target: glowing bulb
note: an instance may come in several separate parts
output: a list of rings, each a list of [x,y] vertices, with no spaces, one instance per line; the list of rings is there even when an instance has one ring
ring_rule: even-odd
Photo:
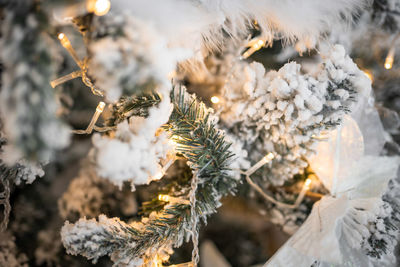
[[[102,113],[104,109],[105,105],[105,103],[101,101],[100,101],[97,107],[96,106],[96,111],[100,113]]]
[[[307,178],[304,184],[304,189],[305,187],[307,191],[309,189],[312,182],[313,181],[309,178]]]
[[[158,200],[166,202],[169,202],[169,196],[168,195],[164,195],[160,194],[158,197]]]
[[[385,67],[387,69],[391,69],[393,65],[394,59],[395,51],[394,47],[391,47],[389,51],[385,60],[384,68]]]
[[[249,57],[255,52],[262,48],[265,44],[265,41],[261,39],[253,39],[248,43],[247,47],[250,47],[247,51],[243,53],[242,58],[245,59]]]
[[[387,58],[384,66],[385,66],[386,69],[391,69],[392,67],[392,65],[393,59]]]
[[[59,39],[63,47],[67,48],[65,49],[70,49],[71,44],[69,40],[64,33],[59,33],[58,35],[58,39]]]
[[[220,99],[216,96],[212,96],[211,98],[211,102],[214,104],[216,104],[220,102]]]
[[[101,16],[102,16],[108,13],[109,9],[110,11],[111,4],[110,0],[88,0],[87,3],[86,7],[88,11],[88,12],[92,12],[96,14],[94,15]]]
[[[264,158],[269,161],[273,159],[274,159],[274,154],[271,152],[267,154]]]

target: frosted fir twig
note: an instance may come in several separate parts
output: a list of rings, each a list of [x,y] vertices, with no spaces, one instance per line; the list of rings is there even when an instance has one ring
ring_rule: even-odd
[[[100,222],[82,219],[76,224],[66,223],[62,230],[63,242],[69,253],[82,255],[90,259],[96,260],[103,255],[109,255],[115,263],[137,263],[142,258],[150,257],[154,259],[154,254],[165,253],[171,245],[180,246],[184,240],[190,237],[193,216],[190,205],[178,203],[165,204],[159,212],[150,214],[149,218],[144,218],[141,223],[126,224],[116,219],[109,219],[104,216],[100,217]],[[201,218],[205,220],[208,215],[213,213],[220,204],[220,198],[234,190],[237,180],[230,176],[230,161],[233,155],[230,151],[230,144],[226,143],[223,135],[210,120],[210,111],[193,96],[187,94],[183,88],[174,89],[172,97],[174,108],[168,123],[163,128],[172,136],[176,136],[180,138],[174,138],[177,153],[183,156],[194,173],[198,173],[198,186],[196,192],[196,204],[193,209],[196,218]],[[172,187],[168,193],[172,196],[187,199],[189,195],[180,195],[179,193],[189,194],[191,180],[187,180],[185,185],[181,185],[187,190],[176,191]]]
[[[275,157],[269,165],[265,165],[252,177],[269,182],[264,184],[282,185],[296,174],[301,173],[308,164],[305,158],[315,152],[313,148],[317,143],[319,135],[326,130],[334,128],[341,123],[342,116],[350,111],[358,95],[362,91],[368,92],[370,88],[370,81],[345,53],[344,48],[340,46],[335,46],[323,56],[323,61],[316,76],[304,75],[300,72],[300,65],[293,62],[286,64],[278,71],[271,71],[266,73],[264,67],[258,63],[248,64],[244,62],[238,62],[234,67],[232,74],[225,87],[225,100],[220,111],[220,125],[234,135],[247,151],[249,159],[253,165],[270,152],[274,153]]]

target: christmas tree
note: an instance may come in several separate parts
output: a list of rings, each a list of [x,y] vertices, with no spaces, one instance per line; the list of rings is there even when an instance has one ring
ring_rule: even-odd
[[[400,2],[396,0],[305,0],[301,1],[243,0],[52,0],[2,0],[0,4],[0,208],[0,266],[255,266],[277,267],[284,266],[398,266],[400,217],[399,135],[400,117],[399,70],[395,59],[400,33]]]

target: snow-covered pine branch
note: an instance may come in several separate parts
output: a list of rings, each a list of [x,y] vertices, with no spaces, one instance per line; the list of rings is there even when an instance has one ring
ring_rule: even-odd
[[[331,129],[339,124],[344,114],[350,111],[358,93],[370,91],[370,81],[345,53],[343,47],[336,45],[327,54],[323,55],[323,61],[318,72],[314,76],[301,74],[299,65],[293,62],[285,64],[279,71],[271,71],[267,73],[261,64],[240,62],[234,65],[231,75],[225,87],[224,103],[220,112],[220,123],[222,127],[237,136],[239,142],[243,143],[245,148],[248,152],[248,157],[253,164],[269,153],[274,153],[275,157],[270,165],[266,165],[258,174],[262,179],[276,185],[281,185],[305,168],[308,164],[304,157],[312,153],[318,137],[325,130]]]
[[[191,222],[190,205],[178,203],[166,203],[155,199],[159,204],[163,204],[163,208],[158,212],[151,212],[148,218],[143,218],[140,223],[126,224],[116,219],[109,219],[104,216],[100,217],[99,221],[82,219],[74,224],[66,223],[62,230],[63,242],[69,253],[74,254],[80,254],[90,259],[95,260],[104,255],[109,255],[115,263],[136,265],[140,263],[148,257],[160,253],[165,255],[164,251],[169,251],[170,245],[179,246],[190,236]],[[220,130],[216,129],[214,124],[210,119],[210,110],[194,96],[188,95],[182,87],[174,91],[172,99],[174,109],[167,124],[162,127],[171,135],[179,138],[173,139],[177,142],[176,151],[186,159],[191,169],[198,172],[199,185],[196,194],[196,203],[195,210],[197,216],[205,221],[208,215],[214,213],[221,204],[220,199],[234,190],[238,181],[235,177],[232,177],[231,162],[233,155],[230,149],[230,144],[225,141],[223,134]],[[178,190],[171,188],[167,193],[171,196],[187,200],[190,189],[190,178]]]

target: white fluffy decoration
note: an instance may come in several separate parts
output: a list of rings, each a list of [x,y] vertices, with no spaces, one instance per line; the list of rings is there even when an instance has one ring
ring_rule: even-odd
[[[156,135],[156,132],[162,124],[167,122],[172,111],[172,105],[166,92],[159,106],[150,109],[148,118],[136,117],[132,117],[129,122],[125,121],[119,124],[115,134],[115,138],[111,138],[97,134],[93,136],[93,140],[94,150],[91,152],[95,159],[99,176],[106,178],[116,185],[121,187],[124,181],[130,181],[132,186],[132,190],[134,190],[134,185],[148,184],[155,179],[161,179],[158,175],[162,168],[160,161],[167,158],[167,156],[173,149],[165,133]]]
[[[368,238],[370,234],[368,227],[369,224],[377,220],[377,216],[383,203],[381,197],[384,192],[388,181],[396,176],[399,163],[399,158],[395,157],[381,157],[365,156],[363,160],[356,163],[354,169],[353,176],[347,178],[348,183],[341,185],[339,192],[336,197],[330,196],[325,196],[319,201],[315,203],[311,213],[304,224],[300,228],[270,260],[264,265],[274,267],[290,267],[299,266],[298,262],[305,262],[307,267],[316,261],[320,261],[323,266],[343,266],[340,264],[352,264],[349,260],[343,257],[343,252],[346,248],[355,249],[360,249],[362,241]]]
[[[327,135],[328,140],[319,142],[315,154],[308,158],[311,168],[317,175],[319,179],[331,193],[334,186],[332,176],[333,175],[337,176],[336,182],[339,183],[345,181],[354,164],[364,155],[364,143],[363,136],[355,120],[350,115],[345,115],[341,126],[334,130],[329,132]]]
[[[343,17],[350,18],[352,13],[365,4],[367,0],[304,0],[300,2],[295,0],[276,1],[272,0],[154,0],[114,0],[112,9],[121,9],[131,11],[133,15],[145,20],[159,28],[160,32],[166,35],[172,44],[193,48],[195,52],[199,52],[203,47],[214,47],[219,45],[223,36],[223,30],[234,38],[248,34],[246,25],[255,19],[261,28],[264,36],[277,37],[283,37],[287,40],[306,39],[315,39],[322,33],[328,30],[329,26],[343,19]]]
[[[311,213],[305,222],[300,228],[278,252],[264,266],[298,266],[298,262],[304,262],[304,266],[308,266],[317,261],[321,262],[319,266],[343,266],[347,264],[358,266],[373,266],[370,262],[363,259],[349,258],[348,250],[361,250],[363,241],[368,240],[371,234],[369,227],[372,223],[377,223],[384,207],[382,196],[386,189],[389,180],[396,177],[400,161],[399,157],[379,157],[383,145],[381,141],[382,131],[380,121],[376,119],[376,113],[368,89],[351,115],[356,119],[346,115],[343,124],[336,130],[329,133],[327,141],[319,143],[315,156],[309,158],[311,167],[330,191],[331,196],[325,196],[314,205]],[[369,127],[365,127],[367,120]],[[361,128],[357,122],[361,122]],[[371,132],[371,124],[374,128]]]

